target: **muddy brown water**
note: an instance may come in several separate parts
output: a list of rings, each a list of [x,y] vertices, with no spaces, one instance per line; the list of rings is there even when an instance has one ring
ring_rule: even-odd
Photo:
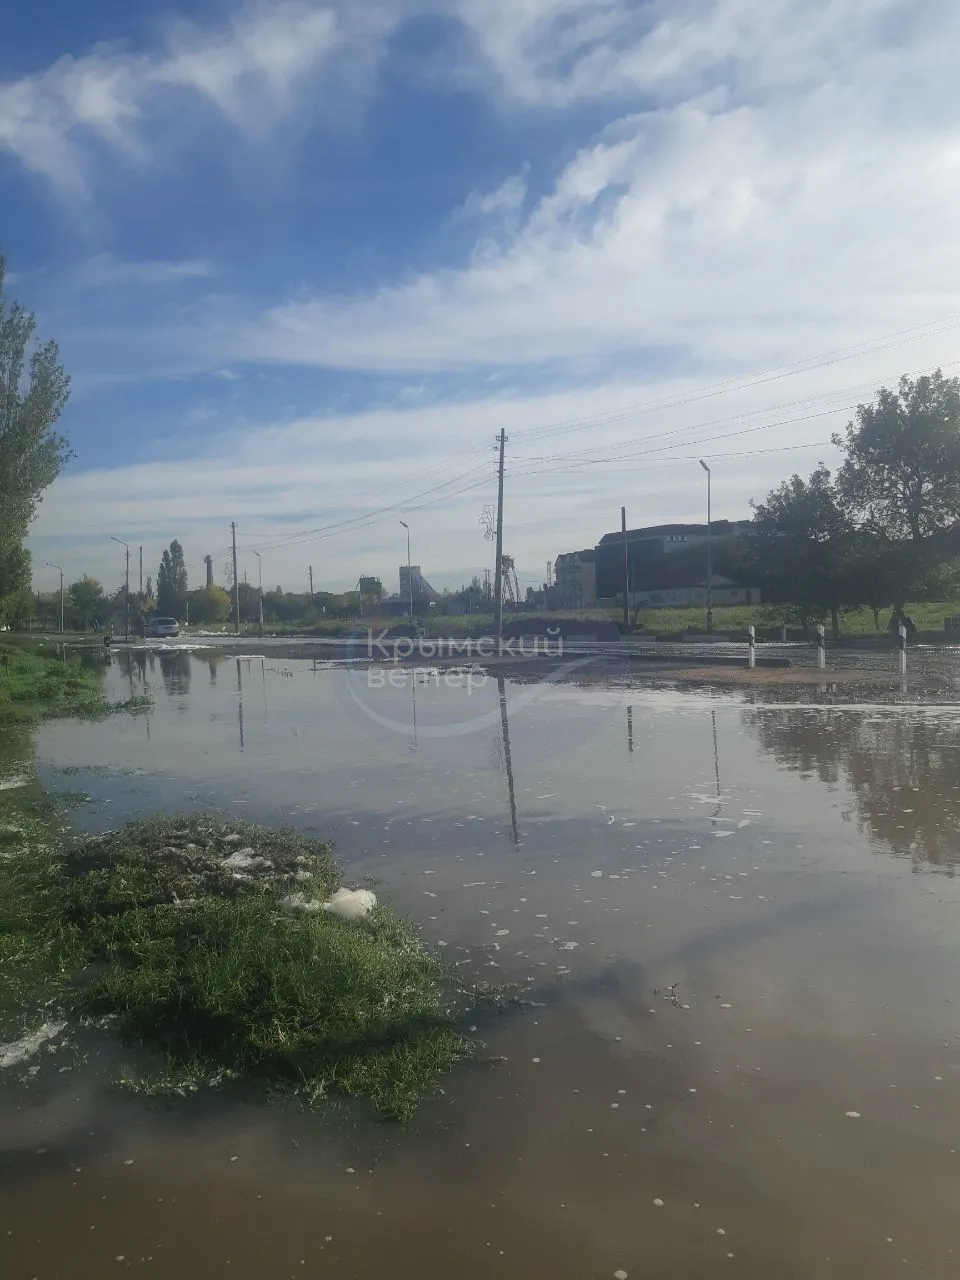
[[[155,700],[149,716],[43,726],[18,747],[45,787],[89,794],[75,821],[105,829],[134,813],[211,807],[332,837],[348,882],[372,879],[452,961],[526,987],[530,1006],[477,1028],[498,1063],[460,1070],[408,1129],[226,1093],[163,1106],[115,1092],[109,1084],[114,1051],[41,1053],[24,1072],[0,1072],[0,1275],[6,1280],[81,1280],[131,1272],[188,1280],[304,1277],[679,1277],[951,1277],[958,1274],[960,1157],[960,705],[910,705],[872,690],[869,701],[821,703],[650,687],[631,680],[449,683],[442,672],[406,673],[393,684],[321,663],[156,654],[109,668],[112,695],[149,688]]]

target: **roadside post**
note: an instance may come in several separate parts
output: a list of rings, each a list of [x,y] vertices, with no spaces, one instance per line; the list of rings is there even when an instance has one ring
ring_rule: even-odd
[[[755,670],[756,664],[756,634],[754,625],[748,626],[748,644],[749,648],[748,661],[748,667]]]
[[[819,669],[825,669],[826,663],[825,628],[821,623],[817,628],[818,664]]]
[[[906,675],[907,671],[907,629],[905,624],[901,621],[899,628],[899,666],[901,675]]]

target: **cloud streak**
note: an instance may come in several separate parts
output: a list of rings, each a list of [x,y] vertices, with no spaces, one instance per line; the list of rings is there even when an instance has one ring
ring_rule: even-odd
[[[66,197],[86,196],[91,192],[86,171],[97,145],[124,155],[130,162],[145,163],[149,155],[149,126],[172,113],[192,112],[199,97],[240,129],[258,130],[291,108],[293,85],[334,56],[348,38],[334,7],[290,1],[262,11],[251,10],[222,31],[205,31],[183,19],[169,26],[164,47],[154,54],[134,53],[121,44],[104,44],[79,57],[64,56],[42,72],[0,86],[0,143],[30,170],[48,180]]]

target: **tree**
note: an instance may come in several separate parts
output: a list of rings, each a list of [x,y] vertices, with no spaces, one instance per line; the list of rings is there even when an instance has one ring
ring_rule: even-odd
[[[164,550],[157,576],[157,610],[160,615],[180,619],[185,616],[188,585],[188,577],[185,565],[182,547],[178,540],[174,539],[168,549]]]
[[[68,398],[70,380],[58,362],[59,353],[56,343],[50,342],[35,348],[28,357],[36,327],[35,317],[16,303],[7,304],[4,294],[5,259],[0,253],[0,558],[8,567],[18,564],[12,595],[23,596],[19,575],[23,562],[17,555],[44,490],[51,484],[71,455],[65,438],[54,430]],[[0,584],[0,602],[6,592]]]
[[[903,376],[895,393],[881,387],[874,404],[858,406],[855,422],[848,424],[845,436],[835,435],[834,444],[846,450],[847,456],[836,483],[844,505],[859,528],[878,541],[894,579],[891,602],[901,610],[908,594],[942,564],[960,555],[960,378],[946,379],[939,369],[934,374],[913,380]]]
[[[821,463],[806,482],[797,474],[768,495],[766,502],[754,505],[755,513],[751,532],[753,567],[770,603],[780,601],[796,607],[805,621],[818,621],[829,614],[835,636],[839,633],[839,614],[843,607],[859,603],[855,567],[858,533],[843,508],[841,497],[828,469]]]
[[[214,585],[188,593],[190,619],[192,623],[207,624],[227,621],[231,616],[232,602],[228,593],[221,587]]]
[[[94,620],[102,612],[104,601],[104,593],[102,585],[95,579],[85,576],[69,586],[70,614],[71,625],[80,630],[91,629]]]
[[[31,561],[30,554],[19,541],[13,540],[6,542],[0,540],[0,625],[9,626],[19,625],[30,615],[32,602],[31,597]]]

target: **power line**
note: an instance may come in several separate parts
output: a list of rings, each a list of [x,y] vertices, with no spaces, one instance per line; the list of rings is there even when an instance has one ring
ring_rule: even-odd
[[[649,402],[641,402],[602,414],[565,420],[535,428],[517,431],[514,438],[519,442],[530,441],[556,434],[563,434],[592,426],[603,425],[631,417],[697,402],[737,390],[743,390],[839,363],[952,331],[960,327],[960,314],[955,314],[916,328],[903,330],[851,347],[838,349],[788,365],[761,372],[743,379],[735,379],[712,385],[700,390]]]

